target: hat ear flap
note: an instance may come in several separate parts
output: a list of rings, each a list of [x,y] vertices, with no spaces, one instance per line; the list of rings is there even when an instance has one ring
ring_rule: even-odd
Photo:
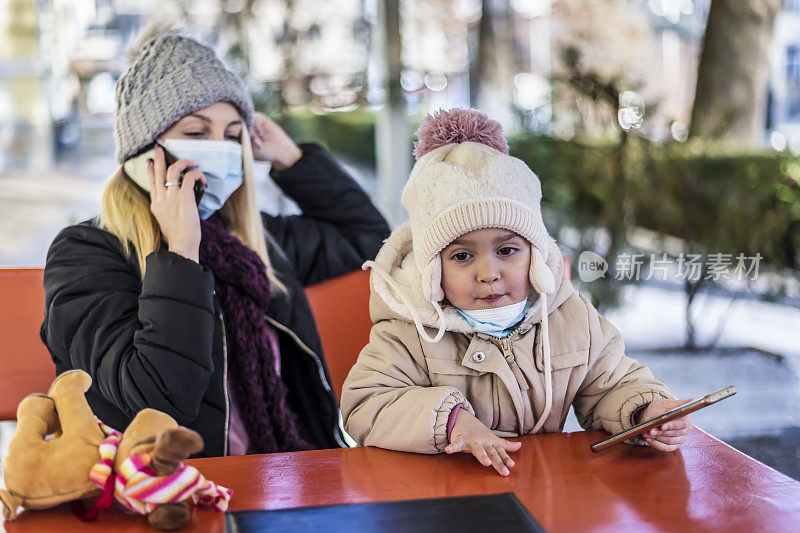
[[[529,277],[533,288],[539,293],[554,293],[556,288],[553,274],[547,265],[543,253],[536,247],[531,244],[531,257]]]
[[[444,300],[444,293],[441,284],[441,259],[438,253],[428,264],[422,273],[422,288],[423,294],[428,301],[438,302]]]

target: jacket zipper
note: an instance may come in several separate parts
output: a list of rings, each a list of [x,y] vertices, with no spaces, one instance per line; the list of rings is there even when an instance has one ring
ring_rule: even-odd
[[[510,344],[507,338],[504,338],[500,339],[501,348],[505,357],[507,357],[513,354],[512,350],[511,349]]]
[[[230,409],[228,389],[228,366],[227,347],[226,330],[224,322],[224,318],[221,310],[220,309],[219,314],[222,329],[223,351],[223,387],[225,399],[225,410],[224,441],[223,456],[228,456]]]
[[[293,331],[266,315],[265,318],[274,326],[291,336],[294,341],[307,353],[313,358],[317,366],[320,379],[328,393],[332,390],[326,379],[321,362],[316,354],[301,341]]]
[[[518,370],[521,374],[521,370],[515,360],[511,346],[511,342],[508,337],[500,339],[500,344],[504,357],[509,365],[510,369],[509,355],[517,367]],[[520,430],[520,433],[523,434],[524,422],[524,414],[517,413],[517,417]],[[511,370],[522,392],[522,383],[519,376],[517,374],[512,368]],[[521,406],[524,412],[524,402]]]
[[[332,392],[332,389],[326,378],[321,362],[318,356],[306,345],[299,338],[292,330],[268,316],[266,314],[265,317],[270,324],[286,333],[308,354],[314,359],[317,367],[320,379],[326,391]],[[351,447],[344,442],[343,442],[339,434],[335,431],[334,435],[338,444],[343,447]],[[337,424],[342,434],[345,434],[342,424],[341,416],[339,413]]]

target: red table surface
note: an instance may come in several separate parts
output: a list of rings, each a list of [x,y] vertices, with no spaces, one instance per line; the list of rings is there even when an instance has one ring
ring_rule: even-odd
[[[464,453],[453,456],[411,454],[372,448],[358,448],[190,460],[207,478],[234,490],[231,510],[270,509],[508,492],[514,492],[542,526],[549,531],[800,531],[800,483],[748,457],[696,428],[687,442],[678,452],[664,454],[645,447],[619,445],[597,455],[588,450],[591,443],[607,435],[596,431],[522,437],[523,448],[513,456],[517,464],[509,477],[503,478]],[[133,516],[117,508],[103,512],[96,523],[81,523],[63,506],[49,511],[25,512],[18,520],[1,524],[9,533],[53,531],[152,531],[143,517]],[[225,531],[224,514],[197,509],[186,531]]]

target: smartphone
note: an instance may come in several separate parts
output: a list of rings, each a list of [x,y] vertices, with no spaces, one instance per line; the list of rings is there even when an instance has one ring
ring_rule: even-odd
[[[669,421],[676,419],[703,408],[736,394],[736,389],[734,385],[721,390],[708,395],[698,400],[683,405],[636,425],[629,429],[618,433],[597,442],[591,445],[592,452],[599,452],[619,443],[646,432]]]
[[[164,152],[166,166],[167,168],[179,160],[178,158],[171,153],[163,144],[156,142],[153,147],[154,148],[156,144],[162,148]],[[194,192],[196,204],[199,205],[205,191],[205,188],[202,182],[198,181],[194,185]],[[182,183],[184,175],[192,169],[184,169],[180,175],[179,182]]]

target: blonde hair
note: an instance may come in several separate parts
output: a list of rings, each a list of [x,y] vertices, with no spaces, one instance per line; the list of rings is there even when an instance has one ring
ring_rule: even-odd
[[[162,235],[159,225],[151,211],[149,199],[125,173],[122,166],[111,178],[103,191],[97,226],[117,237],[123,248],[124,253],[129,257],[135,256],[138,260],[141,277],[145,276],[145,258],[151,253],[159,249]],[[271,264],[268,254],[265,233],[257,203],[254,173],[254,161],[247,127],[242,129],[241,139],[243,164],[243,183],[228,199],[220,210],[222,216],[232,234],[241,240],[247,247],[256,252],[266,266],[265,270],[272,287],[280,291],[285,291],[286,287],[278,278]]]

